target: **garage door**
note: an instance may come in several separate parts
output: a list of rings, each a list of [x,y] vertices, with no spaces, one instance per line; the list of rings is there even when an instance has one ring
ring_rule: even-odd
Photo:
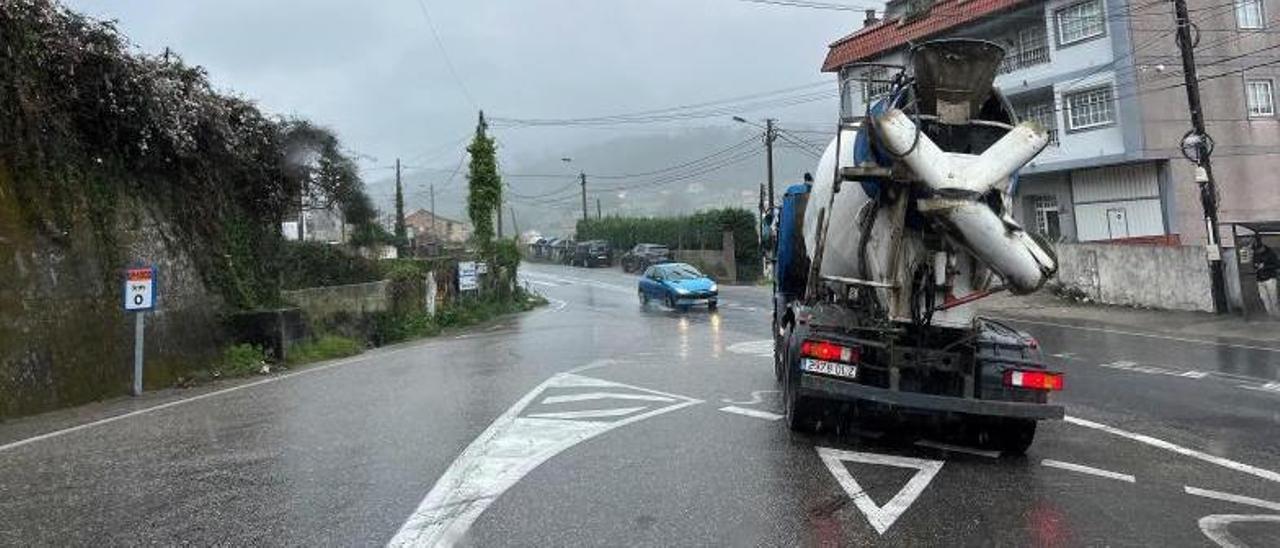
[[[1071,175],[1075,216],[1077,227],[1077,236],[1080,241],[1099,241],[1165,234],[1162,208],[1156,166],[1153,162],[1074,171]]]

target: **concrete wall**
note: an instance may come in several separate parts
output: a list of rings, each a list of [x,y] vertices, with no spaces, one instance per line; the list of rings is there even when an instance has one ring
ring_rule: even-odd
[[[283,299],[301,309],[308,321],[321,321],[341,314],[360,316],[389,310],[388,281],[384,280],[376,282],[311,288],[281,292]]]
[[[725,279],[729,274],[726,261],[721,250],[672,250],[672,258],[676,261],[692,264],[700,270],[716,279]]]
[[[1076,291],[1099,303],[1178,310],[1213,311],[1213,305],[1208,268],[1203,248],[1195,246],[1145,246],[1102,244],[1060,244],[1055,246],[1061,269],[1054,283],[1072,291]]]

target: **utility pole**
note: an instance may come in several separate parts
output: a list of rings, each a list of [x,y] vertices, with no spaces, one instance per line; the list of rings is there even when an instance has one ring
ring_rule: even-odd
[[[586,192],[586,184],[587,182],[585,172],[580,172],[582,208],[582,217],[584,221],[588,220],[588,216]]]
[[[520,233],[518,228],[518,224],[515,211],[513,205],[508,205],[511,217],[512,228],[515,236],[518,238]]]
[[[434,184],[430,184],[430,195],[431,229],[431,233],[430,237],[433,244],[437,239],[436,216],[434,193]]]
[[[601,202],[599,198],[596,198],[597,212],[597,219],[601,219],[602,218],[601,207]]]
[[[769,211],[771,211],[775,204],[774,181],[773,151],[773,145],[776,135],[774,127],[775,119],[769,117],[766,121],[765,144],[766,148],[767,164],[768,202]]]
[[[497,239],[501,240],[503,237],[503,226],[502,203],[502,195],[499,193],[497,206],[495,210],[496,222],[496,229]],[[499,192],[502,192],[500,188]]]
[[[1207,232],[1206,252],[1209,263],[1215,312],[1221,313],[1226,310],[1225,284],[1221,254],[1218,218],[1217,190],[1210,159],[1213,147],[1211,138],[1206,132],[1198,82],[1188,11],[1185,0],[1174,0],[1177,29],[1177,41],[1181,54],[1186,91],[1193,129],[1185,135],[1181,144],[1183,155],[1197,164],[1195,180],[1198,185]],[[1193,149],[1194,155],[1190,154],[1188,149]]]

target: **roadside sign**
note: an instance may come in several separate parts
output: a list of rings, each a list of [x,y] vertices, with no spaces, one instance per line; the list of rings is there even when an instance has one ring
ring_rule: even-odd
[[[477,263],[473,261],[460,261],[458,264],[458,280],[459,290],[464,291],[475,290],[478,288],[477,277]]]
[[[489,270],[487,262],[476,262],[476,272],[479,274],[488,274]]]
[[[155,267],[143,267],[141,268],[131,268],[126,270],[124,293],[124,308],[128,311],[136,311],[149,310],[154,307],[155,293]]]

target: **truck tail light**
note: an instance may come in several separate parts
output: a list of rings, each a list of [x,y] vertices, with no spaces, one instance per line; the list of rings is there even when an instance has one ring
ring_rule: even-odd
[[[825,341],[809,340],[804,340],[800,349],[803,356],[826,361],[838,361],[848,363],[854,363],[860,361],[860,349],[856,347],[852,347],[844,346]]]
[[[1048,391],[1061,391],[1063,387],[1063,378],[1060,373],[1032,370],[1005,370],[1003,377],[1003,381],[1006,386],[1025,388]]]

